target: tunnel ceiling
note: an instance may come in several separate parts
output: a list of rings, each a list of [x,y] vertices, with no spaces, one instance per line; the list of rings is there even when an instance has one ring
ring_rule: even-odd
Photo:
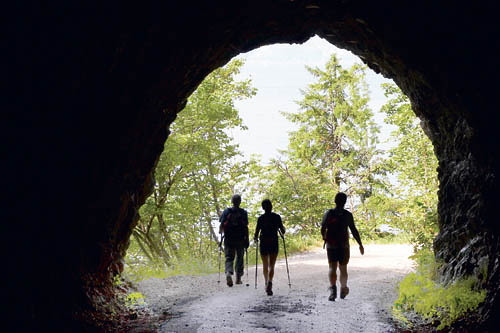
[[[10,206],[16,217],[6,230],[13,235],[23,229],[22,247],[16,237],[9,238],[8,245],[20,249],[12,256],[13,296],[16,300],[13,313],[29,313],[28,325],[58,321],[62,325],[76,322],[75,309],[87,308],[103,311],[97,296],[112,297],[111,277],[118,271],[140,206],[150,192],[154,167],[168,135],[168,126],[182,108],[190,94],[207,74],[242,52],[273,43],[302,43],[315,34],[358,55],[370,68],[394,80],[411,99],[413,107],[434,145],[439,162],[439,195],[440,233],[435,243],[436,255],[445,262],[442,279],[450,281],[465,274],[475,274],[484,266],[488,267],[488,296],[477,321],[488,326],[499,307],[498,285],[500,270],[498,243],[499,231],[493,208],[498,202],[494,189],[498,186],[497,76],[498,30],[496,6],[473,2],[447,4],[397,1],[277,1],[166,2],[162,4],[111,2],[99,5],[67,3],[52,7],[25,6],[12,13],[6,51],[12,62],[7,75],[12,78],[9,90],[14,112],[13,143],[8,146],[14,177],[9,177],[13,202]],[[62,300],[53,295],[54,288],[67,296]],[[46,272],[36,283],[30,277]]]

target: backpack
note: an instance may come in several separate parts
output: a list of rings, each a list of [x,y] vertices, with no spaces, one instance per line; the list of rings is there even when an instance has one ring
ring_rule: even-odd
[[[235,241],[244,240],[247,234],[247,227],[244,223],[243,216],[241,209],[236,209],[230,208],[226,219],[224,222],[224,234],[226,239],[231,241]]]
[[[345,224],[344,219],[346,218],[335,209],[331,209],[328,213],[326,224],[326,242],[334,247],[340,246],[344,240],[345,230]]]

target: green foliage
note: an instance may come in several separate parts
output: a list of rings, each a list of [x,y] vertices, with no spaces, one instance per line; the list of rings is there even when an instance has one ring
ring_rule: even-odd
[[[437,176],[437,159],[434,153],[432,144],[421,128],[418,119],[414,114],[408,99],[399,88],[392,84],[384,84],[385,93],[390,99],[381,109],[386,115],[385,122],[396,126],[397,130],[393,131],[391,140],[399,144],[389,151],[389,157],[386,161],[385,169],[397,176],[397,183],[390,185],[390,195],[386,196],[384,204],[378,207],[378,212],[383,215],[387,223],[407,233],[410,237],[410,241],[414,246],[416,251],[423,249],[430,249],[438,230],[437,197],[437,192],[439,184]]]
[[[288,254],[300,253],[312,249],[310,248],[318,247],[322,246],[322,242],[316,237],[304,235],[287,235],[285,241],[286,241],[287,253]],[[284,253],[281,249],[283,248],[280,246],[280,258],[284,257]]]
[[[286,118],[299,126],[297,130],[289,134],[289,146],[280,159],[273,160],[271,165],[261,168],[260,175],[254,182],[253,195],[257,197],[266,197],[272,200],[276,211],[286,218],[286,225],[295,232],[310,235],[318,235],[322,216],[326,210],[334,206],[333,197],[341,189],[349,195],[350,202],[348,203],[360,224],[369,223],[365,229],[368,233],[375,228],[378,221],[368,214],[358,217],[356,210],[381,188],[383,183],[380,177],[384,173],[379,152],[376,148],[378,129],[373,120],[373,115],[368,106],[367,86],[364,80],[365,67],[356,64],[349,69],[342,69],[334,53],[323,69],[315,68],[307,68],[316,80],[303,91],[303,99],[297,103],[301,110],[297,113],[285,113]]]
[[[268,165],[260,165],[256,159],[241,161],[241,154],[228,133],[233,128],[246,129],[233,102],[256,95],[250,80],[236,81],[235,78],[243,64],[242,60],[235,60],[211,73],[190,97],[185,108],[170,127],[170,135],[157,163],[153,193],[139,211],[140,218],[133,234],[126,258],[126,274],[133,281],[155,276],[161,278],[178,274],[204,274],[218,271],[218,219],[233,193],[240,193],[243,197],[242,207],[248,210],[251,238],[258,217],[262,212],[260,203],[263,198],[271,199],[275,212],[281,215],[287,231],[287,246],[290,253],[301,251],[313,246],[321,246],[319,230],[323,213],[335,205],[333,199],[336,192],[341,190],[349,195],[347,206],[353,214],[362,238],[378,242],[402,241],[406,236],[417,249],[429,248],[437,231],[437,162],[430,143],[420,127],[408,100],[395,85],[385,85],[386,95],[392,99],[381,109],[387,116],[386,121],[397,128],[392,139],[399,144],[386,157],[376,149],[378,130],[369,107],[364,65],[355,65],[348,69],[342,68],[334,54],[323,68],[307,68],[316,80],[303,91],[303,99],[297,102],[301,111],[284,115],[298,127],[290,134],[288,147],[281,156]],[[383,223],[404,231],[401,235],[379,232]],[[397,184],[391,184],[388,180],[387,174],[397,174]],[[255,253],[251,250],[248,258],[254,263]]]
[[[476,309],[479,304],[484,301],[487,292],[478,288],[480,284],[476,277],[470,277],[457,281],[445,287],[437,282],[437,264],[434,259],[434,255],[430,251],[424,250],[416,257],[418,263],[416,272],[408,274],[402,281],[399,286],[399,297],[394,304],[393,309],[396,318],[409,322],[409,320],[405,318],[407,313],[411,311],[416,313],[425,319],[439,324],[437,328],[442,329],[450,325],[456,320],[468,312]]]
[[[155,183],[153,193],[146,201],[139,211],[140,219],[133,233],[133,237],[128,252],[129,267],[143,266],[144,260],[149,260],[151,267],[136,270],[138,275],[159,275],[165,265],[169,272],[182,262],[196,258],[202,262],[213,261],[217,246],[217,230],[213,230],[223,209],[223,205],[247,176],[250,162],[237,162],[236,157],[241,156],[237,145],[233,144],[227,131],[233,128],[245,129],[234,105],[235,100],[247,98],[255,94],[255,89],[251,87],[249,80],[236,81],[235,78],[243,64],[243,60],[234,60],[225,66],[214,71],[204,80],[190,97],[184,110],[180,112],[170,129],[171,133],[166,143],[155,170]]]
[[[125,269],[122,276],[131,281],[136,282],[150,278],[166,278],[167,276],[166,272],[170,269],[162,262],[153,262],[149,260],[145,260],[140,262],[131,262],[127,260],[126,261]]]
[[[134,293],[129,293],[126,297],[127,304],[130,306],[132,306],[138,304],[143,304],[145,299],[144,295],[141,294],[143,293],[137,292],[132,292]]]
[[[375,233],[369,234],[367,238],[363,240],[363,245],[372,244],[410,244],[409,236],[405,233],[396,233],[398,234],[393,233],[376,231]],[[355,241],[351,239],[351,245],[356,245]]]
[[[123,285],[124,283],[120,275],[115,275],[113,278],[113,286],[118,287]]]
[[[209,260],[190,257],[187,255],[167,265],[160,261],[154,262],[147,260],[139,263],[127,264],[123,276],[129,280],[135,282],[152,278],[156,278],[163,279],[171,276],[184,275],[202,275],[217,272],[217,263],[216,259]]]

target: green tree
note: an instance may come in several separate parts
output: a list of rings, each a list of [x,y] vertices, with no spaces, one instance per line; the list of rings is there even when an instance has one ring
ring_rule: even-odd
[[[235,100],[252,97],[256,92],[251,86],[250,80],[236,81],[235,77],[243,64],[243,60],[233,60],[224,67],[214,71],[204,80],[190,97],[186,106],[171,126],[171,133],[166,143],[155,172],[156,181],[153,193],[140,210],[140,219],[133,233],[137,248],[151,261],[161,261],[169,266],[186,254],[193,255],[202,260],[211,258],[216,247],[217,237],[214,222],[222,212],[222,205],[244,179],[248,168],[248,163],[236,161],[236,157],[241,154],[227,132],[233,128],[246,129],[234,105]]]
[[[392,132],[392,140],[398,144],[390,150],[387,167],[397,176],[397,181],[392,187],[392,196],[387,199],[391,202],[386,205],[387,211],[392,213],[385,215],[390,219],[392,224],[408,233],[412,242],[417,250],[423,248],[430,248],[433,240],[438,230],[437,218],[437,192],[439,184],[436,171],[438,164],[432,144],[422,129],[419,122],[412,109],[408,99],[395,84],[384,84],[385,96],[391,99],[381,109],[386,115],[385,121],[389,124],[396,126],[396,130]]]
[[[288,149],[283,154],[283,158],[273,161],[271,166],[264,172],[268,184],[273,184],[261,190],[269,196],[277,198],[283,213],[289,216],[289,223],[298,229],[308,233],[316,233],[320,223],[322,215],[326,209],[333,206],[333,196],[339,189],[345,192],[351,197],[351,207],[357,206],[371,196],[375,189],[382,180],[378,178],[383,172],[376,146],[378,129],[373,120],[373,115],[368,106],[367,86],[364,80],[365,67],[356,64],[347,70],[341,67],[335,55],[332,55],[324,69],[306,67],[316,80],[303,91],[303,99],[298,102],[300,113],[284,113],[286,117],[298,126],[297,130],[290,133]]]

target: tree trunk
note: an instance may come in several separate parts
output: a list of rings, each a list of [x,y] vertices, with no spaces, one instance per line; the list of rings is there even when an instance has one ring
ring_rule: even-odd
[[[140,233],[136,231],[133,231],[133,235],[135,238],[141,250],[148,259],[149,260],[152,262],[154,261],[153,258],[153,256],[145,249],[146,244],[144,244],[142,239]]]

